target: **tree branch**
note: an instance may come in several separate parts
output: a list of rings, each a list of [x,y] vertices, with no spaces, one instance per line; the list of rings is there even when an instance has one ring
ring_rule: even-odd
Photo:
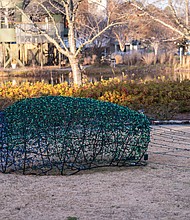
[[[181,23],[181,22],[178,16],[177,17],[177,13],[175,9],[172,4],[171,0],[169,0],[169,6],[170,8],[176,23],[176,24],[187,32],[188,35],[189,33],[189,29]]]
[[[38,3],[47,13],[49,17],[50,17],[52,22],[53,22],[53,25],[55,29],[56,35],[61,44],[64,48],[67,52],[68,50],[68,49],[65,44],[60,35],[57,27],[55,21],[53,17],[50,13],[48,9],[41,3]]]
[[[153,20],[172,30],[180,35],[180,36],[185,37],[188,39],[190,38],[190,36],[188,36],[190,33],[188,29],[186,28],[183,30],[187,30],[185,32],[178,29],[179,28],[173,27],[173,26],[158,18],[153,15],[142,6],[138,5],[135,1],[130,1],[129,3],[134,7],[140,11],[144,13],[144,15],[147,15],[148,16]]]
[[[78,55],[83,47],[86,45],[91,43],[102,34],[107,30],[111,28],[112,27],[116,26],[117,25],[125,24],[127,22],[115,22],[117,23],[112,23],[107,26],[104,28],[98,33],[90,39],[89,39],[85,42],[81,44],[76,52],[75,56],[79,56]]]

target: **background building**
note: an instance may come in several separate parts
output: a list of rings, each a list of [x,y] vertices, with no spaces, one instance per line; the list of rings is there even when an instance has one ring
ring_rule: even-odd
[[[32,65],[51,65],[58,64],[61,60],[61,56],[53,45],[49,43],[47,39],[43,35],[39,33],[38,28],[35,28],[34,24],[37,24],[40,30],[46,31],[49,35],[55,39],[57,38],[56,32],[54,26],[52,22],[42,9],[33,7],[32,1],[18,0],[10,1],[4,0],[0,0],[0,66],[8,67],[16,63],[17,66]],[[58,11],[52,10],[51,13],[55,20],[59,35],[63,38],[67,36],[68,31],[67,31],[65,19]],[[16,9],[15,4],[23,9],[24,9],[28,16],[26,16]],[[33,25],[30,20],[30,18],[34,23]],[[48,0],[46,4],[48,7]]]

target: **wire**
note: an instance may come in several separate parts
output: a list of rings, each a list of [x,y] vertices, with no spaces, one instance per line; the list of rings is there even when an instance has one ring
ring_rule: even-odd
[[[153,162],[149,162],[149,164],[161,165],[166,166],[170,166],[176,168],[181,168],[190,169],[190,166],[184,166],[173,164],[166,164]]]
[[[149,153],[158,154],[162,154],[162,156],[172,156],[170,157],[174,156],[172,157],[177,157],[189,159],[190,157],[190,156],[176,155],[177,154],[172,155],[174,154],[168,154],[168,152],[151,152]]]
[[[190,151],[190,149],[184,148],[179,148],[175,147],[175,148],[167,146],[168,145],[164,146],[160,145],[162,144],[158,144],[156,145],[152,145],[151,147],[161,148],[168,149],[168,150],[171,149],[183,151]],[[150,146],[149,145],[149,147],[150,147]]]
[[[190,132],[169,128],[164,126],[157,125],[151,127],[151,140],[149,144],[148,154],[153,155],[159,155],[164,156],[164,158],[168,157],[168,162],[170,157],[172,157],[182,159],[190,159],[190,154],[187,153],[190,152]],[[171,166],[177,168],[183,168],[190,169],[190,167],[177,164],[163,163],[151,162],[148,164],[154,164],[166,166]],[[164,151],[159,151],[159,150],[163,150]],[[157,149],[158,151],[155,150]]]

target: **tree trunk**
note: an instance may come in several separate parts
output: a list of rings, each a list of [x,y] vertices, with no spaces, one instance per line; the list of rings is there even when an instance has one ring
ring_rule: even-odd
[[[186,10],[186,14],[185,12],[186,16],[186,24],[188,27],[189,23],[189,0],[185,0]]]
[[[81,71],[79,65],[79,61],[77,57],[76,56],[76,50],[77,52],[76,46],[75,29],[74,23],[73,21],[73,17],[67,16],[68,18],[68,25],[69,29],[68,33],[68,37],[70,52],[69,57],[68,55],[69,62],[71,66],[73,78],[74,85],[75,84],[80,86],[82,83],[82,78]],[[71,8],[71,12],[68,12],[68,15],[70,15],[69,13],[73,14],[71,13],[72,9]]]
[[[69,63],[70,63],[73,76],[73,80],[74,84],[79,85],[79,87],[82,83],[82,76],[81,71],[79,65],[78,59],[74,57],[69,57]]]
[[[159,42],[157,41],[156,41],[152,43],[152,47],[154,48],[154,53],[157,58],[159,46]]]

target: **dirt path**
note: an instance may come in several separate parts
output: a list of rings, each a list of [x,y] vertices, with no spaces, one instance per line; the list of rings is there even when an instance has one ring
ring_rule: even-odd
[[[190,216],[190,156],[190,152],[188,151],[184,154],[180,153],[179,155],[183,155],[188,157],[175,157],[159,155],[151,153],[149,155],[149,162],[147,166],[141,167],[131,167],[119,169],[106,169],[102,171],[97,171],[85,172],[82,174],[71,176],[26,176],[10,174],[0,174],[0,220],[63,220],[71,216],[81,220],[106,220],[110,219],[117,220],[189,220]],[[173,126],[173,128],[190,132],[190,126]],[[151,147],[150,152],[156,151]],[[187,146],[182,147],[187,148]]]

